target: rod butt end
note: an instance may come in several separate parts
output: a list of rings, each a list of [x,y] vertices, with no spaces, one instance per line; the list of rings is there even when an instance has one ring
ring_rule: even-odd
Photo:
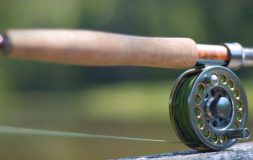
[[[5,39],[3,35],[1,33],[0,36],[0,49],[3,49],[5,45]]]

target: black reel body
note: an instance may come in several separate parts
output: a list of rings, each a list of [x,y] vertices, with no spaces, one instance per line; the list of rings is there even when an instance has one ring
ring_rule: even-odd
[[[247,128],[245,128],[247,119],[248,110],[248,106],[245,92],[239,79],[230,69],[220,66],[210,66],[210,67],[190,69],[181,75],[176,82],[172,91],[170,99],[170,118],[177,135],[183,143],[192,148],[200,150],[220,150],[225,149],[235,144],[238,140],[238,138],[249,138],[249,133]]]

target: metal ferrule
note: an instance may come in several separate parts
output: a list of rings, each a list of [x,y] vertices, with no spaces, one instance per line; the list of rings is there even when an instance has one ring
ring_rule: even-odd
[[[244,48],[238,43],[225,43],[224,45],[226,46],[229,52],[230,56],[230,60],[227,66],[228,67],[233,69],[237,69],[243,66],[244,67],[253,67],[253,48]]]
[[[238,43],[225,43],[224,45],[226,46],[229,52],[230,56],[230,60],[227,66],[228,67],[234,69],[239,69],[243,64],[243,47]]]
[[[243,51],[243,57],[242,62],[243,66],[248,67],[253,67],[253,48],[244,48]]]

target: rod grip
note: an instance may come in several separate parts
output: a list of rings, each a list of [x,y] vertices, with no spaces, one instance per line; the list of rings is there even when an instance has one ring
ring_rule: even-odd
[[[168,68],[186,68],[194,66],[196,63],[198,58],[197,45],[192,39],[186,38],[155,38],[131,36],[93,31],[85,30],[64,30],[50,29],[46,30],[37,29],[33,30],[8,30],[6,33],[9,43],[7,55],[12,58],[16,58],[42,61],[67,64],[95,66],[146,66]]]

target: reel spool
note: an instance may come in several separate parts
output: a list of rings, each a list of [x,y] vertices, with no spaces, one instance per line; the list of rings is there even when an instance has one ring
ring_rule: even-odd
[[[245,128],[247,119],[248,110],[248,106],[245,92],[239,79],[230,69],[220,66],[210,66],[210,67],[190,69],[181,75],[176,82],[171,94],[169,107],[170,111],[170,118],[177,135],[182,142],[193,149],[202,150],[220,150],[225,149],[233,145],[241,138],[245,139],[249,138],[249,132],[247,128]]]

